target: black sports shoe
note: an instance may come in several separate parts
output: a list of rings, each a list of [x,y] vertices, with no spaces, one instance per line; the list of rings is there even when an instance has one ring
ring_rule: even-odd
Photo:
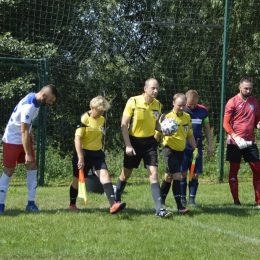
[[[241,206],[241,205],[240,201],[238,201],[233,204],[236,206]]]
[[[164,218],[168,218],[172,216],[172,212],[169,211],[165,209],[159,209],[161,210],[154,215],[157,217]]]

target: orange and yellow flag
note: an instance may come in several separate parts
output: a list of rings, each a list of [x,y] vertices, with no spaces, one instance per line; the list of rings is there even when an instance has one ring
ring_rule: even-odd
[[[88,199],[86,187],[84,173],[85,172],[81,169],[79,169],[78,188],[78,196],[79,198],[83,198],[84,200],[84,204],[88,204]]]

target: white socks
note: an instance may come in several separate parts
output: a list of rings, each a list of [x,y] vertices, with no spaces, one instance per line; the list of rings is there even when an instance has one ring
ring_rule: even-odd
[[[0,180],[0,204],[4,204],[6,197],[9,186],[9,183],[11,179],[11,177],[9,177],[3,172],[1,177]]]
[[[35,199],[36,194],[37,180],[37,170],[27,170],[27,180],[26,180],[28,191],[28,201],[34,201]]]

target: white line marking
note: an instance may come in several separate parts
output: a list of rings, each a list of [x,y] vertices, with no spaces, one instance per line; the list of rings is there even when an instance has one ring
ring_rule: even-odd
[[[237,238],[251,242],[258,243],[260,243],[260,239],[258,238],[241,235],[236,232],[227,230],[224,230],[216,226],[212,226],[206,225],[200,222],[192,220],[193,219],[182,218],[180,218],[178,219],[186,223],[188,222],[193,225],[196,226],[201,227],[205,229],[216,231],[220,233],[223,233],[227,235],[230,235]]]

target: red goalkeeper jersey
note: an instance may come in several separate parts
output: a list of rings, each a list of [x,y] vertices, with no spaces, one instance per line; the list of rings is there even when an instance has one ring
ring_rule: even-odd
[[[259,106],[257,99],[251,96],[245,100],[241,98],[239,94],[238,94],[230,99],[229,99],[225,107],[224,119],[224,127],[226,131],[230,134],[234,132],[239,136],[243,138],[247,141],[255,141],[254,136],[254,128],[256,124],[256,120],[258,120]],[[227,143],[231,143],[235,144],[235,141],[228,134]],[[225,119],[226,119],[228,119],[229,123]]]

